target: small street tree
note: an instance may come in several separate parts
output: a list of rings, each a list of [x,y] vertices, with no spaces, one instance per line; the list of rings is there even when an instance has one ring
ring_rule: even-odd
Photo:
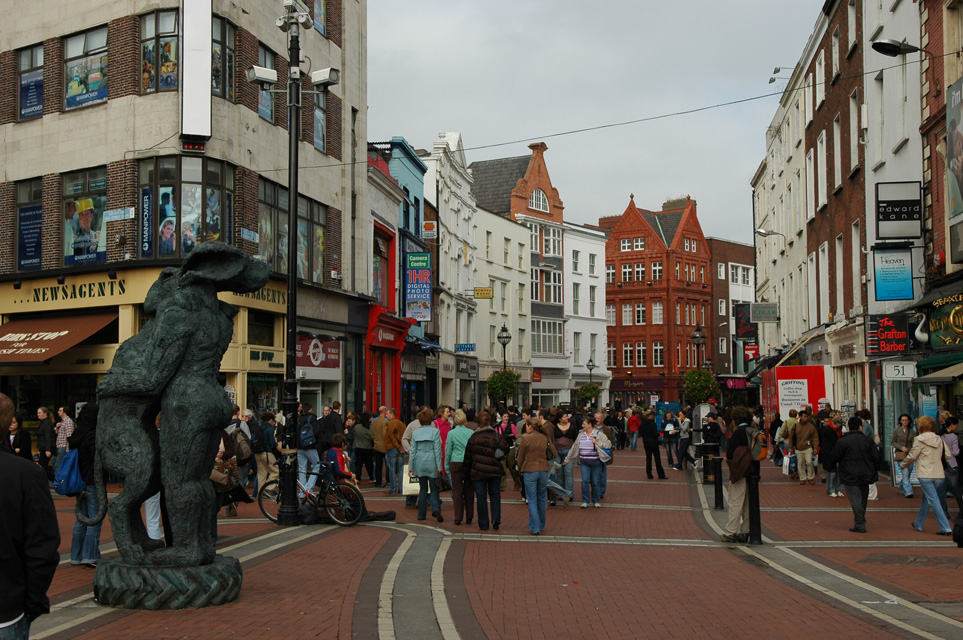
[[[487,379],[487,394],[494,405],[500,402],[506,402],[515,395],[520,377],[519,373],[512,369],[507,369],[493,372]]]
[[[718,383],[712,373],[699,369],[694,369],[687,372],[683,378],[683,385],[686,401],[693,405],[701,404],[714,397],[718,397],[720,390]]]
[[[601,389],[597,384],[590,382],[579,387],[578,392],[579,400],[583,403],[592,404],[597,399],[600,394]]]

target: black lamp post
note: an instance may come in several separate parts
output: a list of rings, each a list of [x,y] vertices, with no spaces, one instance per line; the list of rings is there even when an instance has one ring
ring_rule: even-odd
[[[698,347],[700,347],[706,343],[707,337],[701,326],[697,324],[695,330],[690,334],[690,338],[693,344],[694,344]]]
[[[711,358],[707,357],[701,364],[701,368],[708,371],[711,371],[713,366],[713,362]]]
[[[512,341],[512,336],[504,322],[503,326],[497,335],[498,342],[502,345],[503,351],[503,371],[507,369],[507,345]]]
[[[592,358],[590,358],[586,365],[587,370],[588,368],[590,380],[590,384],[592,384],[592,373],[597,366]]]

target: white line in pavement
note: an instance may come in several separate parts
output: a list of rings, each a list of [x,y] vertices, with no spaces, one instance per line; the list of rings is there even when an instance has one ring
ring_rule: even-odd
[[[762,561],[768,566],[784,575],[832,598],[879,619],[894,625],[911,633],[930,640],[940,640],[940,637],[913,626],[903,621],[878,611],[828,588],[819,585],[748,547],[738,546],[739,550]],[[830,574],[860,588],[880,595],[891,600],[896,600],[894,596],[853,577],[839,573],[786,547],[780,546],[780,550],[796,558],[804,561],[819,570]],[[908,601],[900,601],[908,608],[944,623],[963,628],[963,624],[947,616],[941,615]],[[712,529],[721,535],[723,530],[716,523],[709,508],[703,485],[699,484],[697,488],[706,521]],[[771,543],[770,539],[764,538],[765,543]]]
[[[68,622],[39,633],[31,634],[31,638],[35,640],[45,638],[80,625],[88,621],[104,615],[116,610],[108,607],[103,608],[82,617],[74,619]]]
[[[406,538],[398,548],[386,567],[379,594],[378,613],[378,623],[379,639],[384,640],[395,640],[395,635],[393,615],[393,592],[398,571],[407,551],[413,544],[416,534],[406,530],[398,528],[406,534]]]
[[[438,624],[444,640],[461,640],[458,633],[447,604],[444,581],[444,564],[451,541],[450,537],[444,537],[434,558],[431,571],[431,583],[432,599]]]

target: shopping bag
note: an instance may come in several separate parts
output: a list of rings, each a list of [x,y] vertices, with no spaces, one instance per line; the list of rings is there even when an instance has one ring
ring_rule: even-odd
[[[420,481],[418,477],[409,477],[409,467],[406,463],[403,467],[402,482],[402,494],[407,496],[410,495],[418,495],[420,491]]]
[[[796,454],[791,454],[784,457],[783,462],[783,471],[782,471],[784,475],[792,475],[798,473],[798,462]]]
[[[56,491],[59,495],[71,496],[75,496],[79,495],[85,491],[86,485],[82,478],[79,467],[78,449],[70,449],[64,456],[61,462],[60,468],[55,477]]]

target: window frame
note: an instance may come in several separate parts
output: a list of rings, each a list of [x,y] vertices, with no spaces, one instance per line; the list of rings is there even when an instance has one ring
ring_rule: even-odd
[[[539,188],[535,188],[530,195],[528,208],[530,209],[544,213],[549,213],[550,211],[547,197],[544,191]]]
[[[42,258],[44,239],[42,228],[43,217],[42,213],[43,191],[43,185],[42,178],[33,178],[16,182],[16,210],[17,214],[16,223],[17,232],[16,257],[13,269],[17,272],[27,272],[42,269]],[[25,227],[23,223],[29,215],[29,226]],[[24,266],[25,259],[30,261],[28,265]],[[25,247],[27,252],[21,252]]]
[[[165,92],[178,91],[180,72],[179,62],[180,26],[180,16],[177,10],[159,9],[152,12],[140,15],[140,36],[141,80],[139,84],[140,95],[148,95]],[[169,16],[173,19],[173,30],[162,31],[162,21]],[[165,49],[169,52],[173,52],[173,58],[159,64],[157,59]],[[173,64],[167,71],[168,82],[162,85],[164,65]],[[151,60],[147,61],[147,46],[151,46]],[[150,85],[146,86],[145,75],[150,75]]]
[[[275,106],[274,94],[264,90],[259,84],[258,87],[258,106],[257,113],[260,118],[273,124],[276,124],[277,114]],[[264,67],[271,69],[275,69],[277,54],[260,42],[258,48],[258,65]]]
[[[103,219],[103,214],[106,209],[108,190],[106,165],[98,166],[62,174],[63,187],[60,195],[62,203],[64,226],[61,260],[64,267],[76,266],[82,264],[106,262],[106,224]],[[91,220],[87,233],[80,229],[82,213],[91,210]],[[80,184],[79,188],[73,190],[71,186]],[[72,248],[68,254],[68,245]],[[88,240],[82,239],[86,235]]]
[[[633,251],[641,251],[645,250],[645,237],[634,237],[633,240]]]
[[[212,95],[234,103],[236,99],[235,73],[236,55],[236,26],[225,18],[214,15],[212,19]],[[216,33],[220,29],[220,34]]]
[[[17,98],[17,122],[25,122],[43,117],[44,97],[44,64],[43,43],[19,49],[16,54],[18,83]],[[24,99],[25,93],[33,96],[40,101],[27,107],[30,111],[25,115]],[[29,59],[29,63],[25,68],[24,63],[25,54]]]
[[[63,37],[63,110],[68,111],[104,103],[108,100],[109,64],[109,37],[107,24]],[[85,75],[86,90],[71,94],[71,67],[78,77],[81,69]],[[90,79],[92,75],[89,66],[91,62],[99,66],[100,75],[97,81],[97,89],[90,91]],[[82,52],[78,54],[68,55],[72,41],[83,36]],[[103,33],[103,45],[88,47],[88,42],[91,37]],[[71,97],[75,100],[71,105]]]

